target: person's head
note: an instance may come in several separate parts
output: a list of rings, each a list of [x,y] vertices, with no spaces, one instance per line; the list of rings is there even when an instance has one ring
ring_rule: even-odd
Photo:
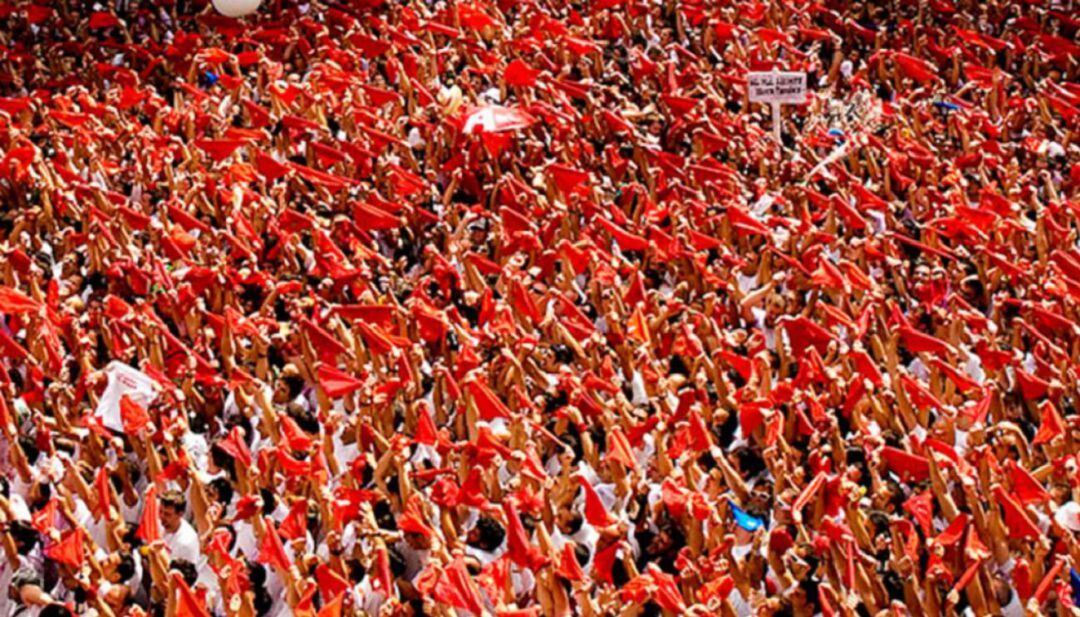
[[[560,531],[566,535],[572,535],[577,533],[581,528],[584,520],[581,514],[568,508],[561,508],[556,514],[556,522]]]
[[[29,522],[20,520],[14,520],[10,526],[9,531],[16,546],[17,551],[21,554],[27,554],[36,546],[39,541],[39,535],[37,531]]]
[[[73,617],[74,615],[71,610],[67,608],[64,604],[54,603],[46,606],[38,613],[39,617]]]
[[[794,587],[789,595],[793,610],[795,615],[813,615],[817,613],[818,582],[808,577],[800,577],[799,583]]]
[[[407,532],[404,536],[405,541],[409,546],[415,550],[426,550],[431,548],[431,541],[430,537],[424,534]]]
[[[212,500],[218,502],[223,506],[228,506],[233,500],[234,491],[232,486],[226,478],[214,478],[207,486],[208,497]]]
[[[167,532],[174,533],[180,526],[187,506],[186,499],[180,491],[174,490],[169,490],[161,495],[159,513],[161,523]]]
[[[131,597],[131,588],[123,584],[106,584],[102,586],[103,592],[102,597],[104,601],[112,610],[114,614],[120,614],[128,603]]]
[[[181,559],[173,559],[169,565],[169,570],[178,572],[189,586],[195,585],[198,578],[198,571],[195,565],[189,561]]]
[[[41,591],[42,584],[42,579],[39,573],[31,567],[22,567],[13,574],[9,587],[8,597],[16,602],[23,603],[23,599],[28,597],[36,591]]]
[[[115,584],[127,583],[135,574],[135,563],[131,553],[125,552],[115,552],[107,556],[101,563],[102,567],[104,571],[106,580]]]
[[[471,545],[482,550],[489,552],[496,550],[502,543],[505,536],[505,530],[499,522],[492,518],[483,514],[477,521],[475,526],[469,532],[467,538],[467,542]]]

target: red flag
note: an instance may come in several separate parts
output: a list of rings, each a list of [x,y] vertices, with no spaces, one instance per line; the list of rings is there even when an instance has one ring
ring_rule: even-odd
[[[448,328],[443,311],[437,309],[424,302],[418,302],[412,306],[411,313],[418,328],[418,333],[423,340],[427,342],[438,342],[443,340],[447,336]]]
[[[589,181],[590,176],[587,172],[561,164],[555,163],[548,166],[546,170],[546,175],[556,186],[559,190],[565,194],[571,193],[581,185]]]
[[[883,461],[890,470],[906,480],[920,481],[929,477],[929,463],[926,458],[889,446],[882,447],[881,456]]]
[[[110,508],[112,501],[108,467],[102,465],[99,469],[94,482],[97,495],[97,506],[95,510],[104,519],[108,519],[110,514]]]
[[[299,460],[289,455],[286,451],[281,448],[274,449],[277,461],[283,472],[290,477],[303,477],[309,475],[312,471],[311,461],[307,460]]]
[[[329,398],[334,399],[343,397],[362,388],[364,384],[364,382],[351,376],[332,366],[327,364],[321,364],[316,370],[318,384]]]
[[[407,502],[402,512],[397,521],[399,529],[405,532],[419,534],[429,539],[432,535],[432,530],[427,522],[427,518],[423,510],[419,494],[414,493]]]
[[[964,532],[967,528],[970,518],[969,514],[961,513],[939,534],[933,540],[934,544],[947,547],[957,543],[963,536]]]
[[[175,617],[210,617],[210,612],[206,609],[205,602],[198,597],[190,588],[180,573],[174,571],[172,574],[176,583],[176,590],[177,592]]]
[[[904,325],[898,329],[903,343],[908,350],[913,353],[921,353],[926,352],[944,356],[955,352],[951,345],[935,337],[920,332],[909,326]]]
[[[334,598],[339,596],[349,589],[350,585],[340,574],[328,565],[324,563],[320,563],[315,569],[315,575],[317,583],[323,598]]]
[[[811,281],[814,285],[829,289],[840,291],[844,291],[847,287],[847,282],[843,275],[836,266],[832,264],[830,260],[821,258],[818,269],[812,275]]]
[[[291,416],[287,415],[282,415],[279,422],[283,439],[290,450],[305,452],[309,451],[314,443],[311,437],[305,433]]]
[[[760,221],[748,212],[739,206],[732,204],[727,208],[726,213],[731,225],[738,230],[743,231],[760,234],[768,238],[772,236],[771,230]]]
[[[789,319],[782,319],[781,324],[786,332],[792,348],[792,352],[797,356],[804,354],[807,348],[812,346],[821,354],[826,354],[828,344],[834,340],[830,332],[818,324],[803,316]]]
[[[937,358],[933,358],[930,363],[940,370],[946,377],[956,385],[958,390],[962,393],[967,393],[979,389],[979,383],[964,373],[958,370],[951,365]]]
[[[793,512],[799,512],[812,500],[824,484],[827,478],[827,474],[821,470],[806,486],[793,503],[791,507]]]
[[[139,526],[136,533],[136,537],[142,540],[147,544],[151,544],[161,539],[159,508],[156,485],[151,483],[145,494],[144,505]]]
[[[351,321],[361,321],[378,326],[384,330],[393,328],[393,319],[396,312],[395,306],[381,305],[351,304],[353,305],[339,305],[333,308],[331,312]]]
[[[621,542],[613,542],[605,548],[597,550],[594,556],[592,569],[595,578],[600,581],[610,584],[614,584],[612,576],[612,568],[617,557],[617,553],[621,546]]]
[[[611,235],[622,250],[627,251],[643,251],[649,248],[649,241],[640,235],[629,232],[612,222],[602,217],[597,217],[595,221]]]
[[[467,570],[461,557],[457,557],[445,570],[434,564],[430,564],[416,579],[416,588],[422,595],[432,597],[439,603],[468,611],[475,615],[482,615],[484,611],[484,604],[472,577]]]
[[[378,589],[382,589],[391,597],[396,597],[397,592],[390,566],[389,554],[385,546],[378,546],[376,553],[376,581],[378,584]]]
[[[537,119],[522,109],[505,107],[494,105],[486,105],[484,106],[468,108],[464,116],[462,131],[466,134],[482,134],[511,132],[525,129],[536,123]]]
[[[510,500],[504,500],[503,505],[504,513],[507,519],[506,530],[507,554],[512,561],[519,566],[534,571],[549,561],[536,546],[531,545],[526,531],[520,520],[516,507]]]
[[[616,427],[609,432],[607,438],[607,444],[608,448],[605,456],[605,460],[615,461],[630,469],[637,469],[637,464],[630,445],[625,435],[620,428]]]
[[[1019,368],[1015,370],[1016,379],[1022,396],[1025,400],[1035,400],[1043,398],[1047,394],[1050,383],[1033,374],[1027,372]]]
[[[285,518],[282,521],[278,529],[279,535],[287,540],[291,540],[302,537],[306,534],[307,526],[307,520],[308,504],[306,499],[300,499],[294,502]]]
[[[914,495],[904,502],[903,509],[914,517],[927,536],[931,534],[933,530],[932,520],[933,516],[933,494],[929,491],[925,491],[917,495]]]
[[[1041,418],[1039,427],[1032,441],[1032,446],[1048,443],[1058,436],[1064,433],[1064,424],[1062,419],[1054,406],[1050,401],[1045,401],[1041,408]]]
[[[366,202],[355,202],[352,207],[353,216],[357,226],[364,231],[373,231],[395,229],[401,227],[402,223],[401,219],[397,216]]]
[[[536,83],[536,79],[540,71],[531,67],[521,60],[517,59],[506,66],[503,73],[503,77],[507,85],[513,87],[533,87]]]
[[[427,445],[434,445],[437,440],[437,429],[426,407],[422,407],[417,410],[417,422],[413,438],[416,443]]]
[[[237,149],[245,144],[244,140],[234,139],[226,139],[218,140],[200,139],[193,142],[197,147],[207,153],[213,161],[220,162],[232,155]]]
[[[484,612],[482,599],[462,559],[458,556],[445,571],[447,585],[454,590],[454,597],[461,599],[461,603],[453,603],[454,606],[468,610],[476,615],[480,615]]]
[[[238,426],[234,426],[226,437],[217,442],[217,446],[225,452],[246,466],[250,466],[252,461],[250,451],[241,434],[242,429]]]
[[[279,162],[268,155],[258,151],[255,155],[255,164],[257,172],[268,182],[271,182],[286,175],[289,170],[288,166]]]
[[[511,412],[498,396],[492,392],[488,386],[484,382],[474,379],[464,384],[466,390],[476,406],[478,412],[481,420],[490,421],[496,418],[511,418]]]
[[[25,348],[13,339],[4,331],[0,329],[0,357],[7,357],[17,360],[21,360],[27,357],[29,353]]]
[[[262,564],[271,566],[284,571],[288,571],[291,565],[284,547],[272,520],[268,518],[264,519],[265,530],[260,545],[259,551],[257,557],[257,561]]]
[[[1039,538],[1042,534],[1019,503],[1000,486],[994,489],[994,497],[1003,510],[1005,523],[1008,530],[1010,539]]]
[[[343,613],[344,600],[345,596],[343,593],[337,595],[333,600],[322,607],[317,614],[317,617],[341,617]]]
[[[893,58],[899,68],[904,75],[920,83],[931,81],[938,79],[937,71],[929,62],[901,52],[895,52]]]
[[[1023,505],[1038,503],[1044,503],[1051,498],[1050,494],[1045,490],[1041,483],[1026,470],[1011,460],[1006,460],[1005,465],[1009,475],[1012,491]]]
[[[0,396],[0,433],[7,434],[8,430],[13,430],[12,419],[11,413],[3,396]]]
[[[396,347],[407,347],[411,344],[408,339],[391,335],[385,332],[377,326],[367,324],[363,322],[358,322],[357,327],[365,345],[373,354],[381,356],[388,354]]]
[[[685,601],[673,576],[660,570],[655,564],[649,564],[649,571],[655,587],[652,596],[655,601],[661,608],[674,614],[686,614],[686,608]]]
[[[121,23],[119,19],[112,13],[101,11],[95,11],[90,16],[88,23],[88,27],[91,29],[102,29],[120,25]]]
[[[513,308],[527,319],[529,323],[536,324],[541,321],[540,314],[532,295],[522,282],[519,279],[515,278],[510,281],[509,290],[509,299]]]
[[[81,528],[75,528],[63,534],[60,541],[49,545],[44,552],[45,556],[59,563],[78,569],[84,565],[85,559],[83,533]]]
[[[55,526],[56,521],[59,514],[59,503],[56,497],[52,497],[42,508],[33,514],[31,522],[33,528],[42,534],[48,534]]]
[[[145,408],[144,408],[126,395],[122,395],[119,403],[122,424],[125,433],[129,435],[135,435],[142,429],[151,423],[151,420]]]
[[[572,582],[585,580],[585,575],[576,557],[572,543],[568,543],[563,546],[563,549],[560,554],[560,558],[556,573],[565,579]]]
[[[1040,605],[1044,602],[1052,587],[1054,581],[1059,575],[1064,566],[1066,561],[1066,557],[1059,557],[1052,568],[1045,575],[1036,589],[1034,596],[1036,602]],[[1059,586],[1058,595],[1060,601],[1065,604],[1064,598],[1071,600],[1070,594],[1072,590],[1066,586],[1064,595],[1062,590]]]
[[[40,308],[41,304],[35,300],[12,288],[5,286],[0,286],[0,313],[11,315],[16,315],[35,312]]]
[[[339,355],[348,354],[348,349],[328,332],[307,318],[301,318],[300,322],[308,337],[312,346],[321,358],[332,360]]]
[[[584,492],[585,502],[585,517],[588,523],[595,527],[606,527],[612,525],[615,521],[595,491],[592,485],[583,477],[578,478]]]
[[[1065,425],[1061,415],[1057,413],[1057,408],[1049,401],[1042,403],[1042,417],[1039,422],[1039,429],[1035,434],[1035,439],[1031,439],[1031,445],[1038,445],[1041,443],[1048,443],[1060,434],[1065,433]]]

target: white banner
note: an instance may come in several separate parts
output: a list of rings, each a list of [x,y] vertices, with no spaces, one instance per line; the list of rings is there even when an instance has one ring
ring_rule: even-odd
[[[108,364],[105,370],[108,380],[108,384],[99,401],[95,414],[100,419],[105,427],[118,431],[123,432],[123,424],[121,419],[120,402],[122,396],[126,395],[134,402],[146,408],[156,399],[158,393],[155,388],[156,383],[151,377],[140,371],[119,361],[113,361]]]
[[[750,102],[797,104],[805,103],[806,96],[806,72],[774,72],[749,72],[747,78]]]

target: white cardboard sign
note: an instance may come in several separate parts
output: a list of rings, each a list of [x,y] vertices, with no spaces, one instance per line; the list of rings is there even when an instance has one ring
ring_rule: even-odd
[[[120,410],[120,400],[123,395],[129,396],[131,400],[145,407],[150,405],[157,398],[156,382],[149,376],[142,372],[119,361],[113,361],[108,364],[105,370],[108,380],[106,388],[99,400],[95,415],[102,420],[102,424],[108,428],[122,432],[123,426]]]
[[[747,76],[750,102],[793,104],[801,104],[805,102],[806,94],[806,72],[750,72]]]

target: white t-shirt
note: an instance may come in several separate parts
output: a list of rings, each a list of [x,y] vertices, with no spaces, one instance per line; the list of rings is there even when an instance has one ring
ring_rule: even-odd
[[[171,559],[183,559],[195,565],[199,563],[201,552],[200,540],[197,532],[187,520],[182,520],[175,533],[164,532],[162,538],[169,550]]]

